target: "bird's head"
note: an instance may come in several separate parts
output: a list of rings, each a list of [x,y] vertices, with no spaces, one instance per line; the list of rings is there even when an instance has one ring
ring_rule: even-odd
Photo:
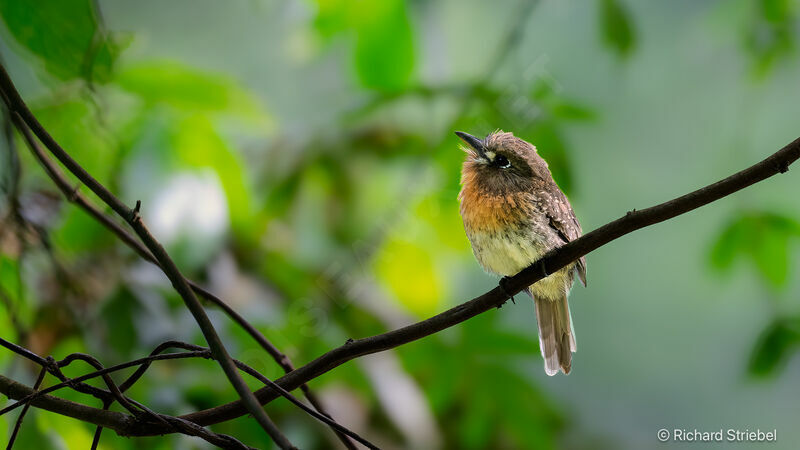
[[[475,188],[495,194],[504,194],[519,191],[529,191],[537,183],[550,179],[550,174],[547,164],[538,154],[534,146],[508,132],[497,131],[481,139],[458,130],[455,134],[467,145],[461,147],[467,154],[462,173],[464,183],[478,183]]]

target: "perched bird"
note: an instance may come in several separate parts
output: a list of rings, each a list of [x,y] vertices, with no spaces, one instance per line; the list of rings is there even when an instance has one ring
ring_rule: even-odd
[[[571,205],[552,177],[547,164],[538,154],[535,146],[507,132],[498,131],[481,140],[464,132],[455,132],[467,145],[464,149],[467,155],[463,166],[459,198],[462,220],[475,257],[486,271],[504,277],[513,276],[551,250],[579,237],[582,232]],[[576,274],[586,286],[586,259],[581,259],[542,279],[525,290],[534,300],[539,332],[540,346],[546,373],[552,376],[560,369],[567,375],[571,369],[572,352],[577,351],[567,297]]]

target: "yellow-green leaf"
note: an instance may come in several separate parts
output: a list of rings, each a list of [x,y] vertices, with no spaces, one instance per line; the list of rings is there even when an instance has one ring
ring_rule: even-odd
[[[438,310],[442,302],[445,288],[440,280],[431,255],[423,248],[413,243],[397,240],[391,240],[381,250],[376,261],[376,268],[378,276],[399,301],[409,310],[421,316],[426,316]]]

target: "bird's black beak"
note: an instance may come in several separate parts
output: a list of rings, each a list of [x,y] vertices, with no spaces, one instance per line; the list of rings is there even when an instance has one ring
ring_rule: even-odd
[[[456,131],[455,133],[458,137],[472,148],[482,157],[484,157],[485,147],[484,142],[476,137],[464,132]]]

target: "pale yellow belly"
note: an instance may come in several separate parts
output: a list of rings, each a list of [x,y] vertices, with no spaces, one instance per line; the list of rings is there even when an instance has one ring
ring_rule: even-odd
[[[544,254],[546,249],[530,242],[530,238],[515,233],[507,234],[478,232],[468,233],[476,259],[487,272],[502,276],[510,276],[514,275],[535,261]],[[573,278],[571,274],[574,265],[570,265],[550,275],[531,286],[532,293],[538,298],[546,298],[552,300],[560,299],[569,292]]]

